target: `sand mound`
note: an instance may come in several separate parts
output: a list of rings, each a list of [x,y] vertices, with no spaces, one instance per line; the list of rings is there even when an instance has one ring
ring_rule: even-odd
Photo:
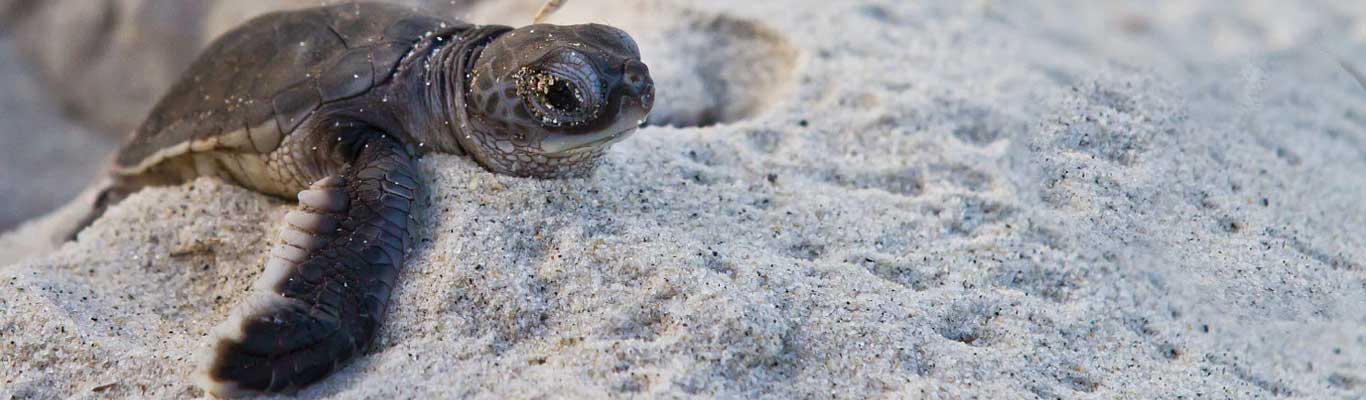
[[[1086,4],[966,2],[776,2],[749,5],[593,2],[571,2],[556,21],[619,19],[637,36],[661,88],[659,124],[616,146],[591,180],[541,181],[491,175],[459,157],[431,156],[421,162],[428,189],[420,241],[395,293],[388,320],[372,353],[303,393],[303,397],[820,397],[1149,398],[1348,397],[1366,392],[1366,271],[1366,91],[1337,62],[1366,63],[1362,16],[1338,8],[1309,11],[1278,1],[1231,5],[1170,2],[1142,9]],[[246,293],[289,205],[205,178],[183,186],[143,190],[57,251],[0,269],[0,397],[165,397],[201,395],[186,379],[206,332]],[[706,52],[710,42],[723,52],[764,55],[739,64]],[[53,217],[26,227],[31,233],[62,221]]]

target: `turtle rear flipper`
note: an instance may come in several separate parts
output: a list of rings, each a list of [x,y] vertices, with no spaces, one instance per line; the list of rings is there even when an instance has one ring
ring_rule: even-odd
[[[65,234],[54,239],[67,242],[76,240],[77,236],[105,213],[111,207],[119,203],[142,187],[117,178],[103,179],[95,185],[98,191],[90,205],[90,210],[73,225],[57,232],[65,232]]]
[[[409,219],[418,187],[414,161],[402,146],[377,134],[364,141],[355,160],[341,175],[319,180],[311,189],[299,193],[300,209],[287,215],[281,243],[274,250],[251,296],[216,330],[209,361],[200,367],[200,385],[218,396],[230,396],[254,392],[289,392],[321,379],[343,362],[367,350],[380,326],[409,241]]]

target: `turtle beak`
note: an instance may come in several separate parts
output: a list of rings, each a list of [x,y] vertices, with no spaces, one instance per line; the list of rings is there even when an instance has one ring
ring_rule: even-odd
[[[634,119],[622,118],[608,128],[596,133],[584,135],[577,135],[553,134],[544,139],[541,143],[541,150],[548,154],[561,154],[579,150],[586,150],[604,147],[620,141],[634,133],[638,125]]]

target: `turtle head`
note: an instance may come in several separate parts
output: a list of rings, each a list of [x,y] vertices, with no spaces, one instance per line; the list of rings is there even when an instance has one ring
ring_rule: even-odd
[[[569,25],[536,24],[507,32],[493,40],[480,54],[474,65],[465,97],[466,111],[471,125],[461,144],[482,164],[495,172],[521,176],[554,177],[587,175],[608,146],[627,137],[645,120],[653,105],[654,87],[646,65],[642,63],[635,42],[622,30],[599,24]]]

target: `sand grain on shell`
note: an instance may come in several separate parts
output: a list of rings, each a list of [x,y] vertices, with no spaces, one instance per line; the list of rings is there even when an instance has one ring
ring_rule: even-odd
[[[394,296],[387,324],[371,352],[302,396],[348,398],[393,396],[578,397],[818,397],[1149,398],[1354,397],[1366,391],[1366,318],[1366,274],[1366,92],[1324,50],[1366,65],[1359,10],[1332,3],[1317,11],[1279,2],[1163,2],[1153,7],[1025,2],[779,2],[738,5],[717,1],[633,3],[590,17],[598,3],[582,0],[563,8],[551,21],[619,19],[639,40],[668,104],[654,125],[614,147],[594,178],[566,182],[493,176],[460,157],[428,156],[421,163],[428,190],[420,238]],[[0,397],[197,396],[185,377],[204,334],[249,287],[289,205],[203,178],[183,186],[143,191],[113,210],[73,243],[0,269]],[[708,39],[791,50],[790,85],[742,115],[712,114],[718,92],[737,100],[747,80],[712,73],[724,59],[695,58],[671,45],[706,43]],[[744,40],[707,36],[743,32],[735,23],[755,26]],[[652,20],[671,31],[649,31]]]

